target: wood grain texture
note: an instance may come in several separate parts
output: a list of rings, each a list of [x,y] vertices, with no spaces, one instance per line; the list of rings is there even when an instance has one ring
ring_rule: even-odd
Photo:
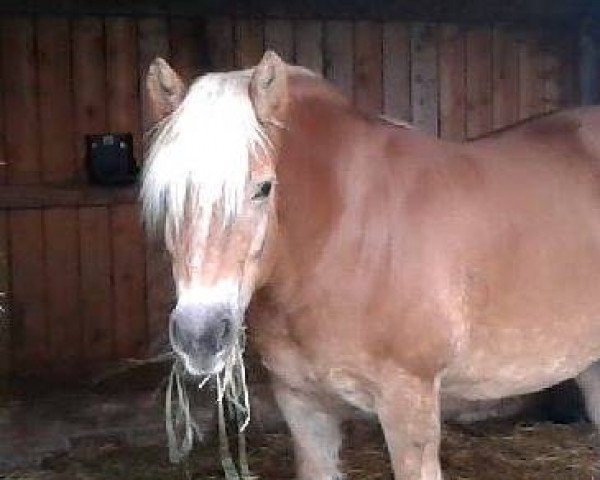
[[[516,122],[519,116],[519,94],[518,45],[515,27],[504,25],[496,25],[493,29],[493,129],[501,128]]]
[[[542,62],[542,57],[539,42],[539,32],[535,30],[527,30],[521,31],[521,36],[518,48],[519,60],[519,119],[525,119],[543,113],[545,109],[544,104],[545,85],[541,76]]]
[[[478,26],[469,29],[466,34],[466,50],[467,100],[467,138],[475,138],[491,131],[493,127],[492,121],[493,117],[492,110],[492,31],[490,26]]]
[[[37,20],[36,24],[37,38],[37,51],[39,74],[39,101],[41,144],[42,176],[44,183],[72,183],[76,175],[76,167],[74,147],[74,134],[71,73],[71,45],[70,24],[67,19],[53,17],[49,18],[45,17]]]
[[[49,330],[47,315],[45,295],[45,288],[47,281],[45,274],[44,249],[42,215],[40,211],[16,211],[11,213],[9,222],[11,253],[12,318],[13,364],[19,366],[19,374],[43,373],[47,368],[50,357]]]
[[[348,98],[353,99],[354,59],[353,24],[349,21],[326,21],[324,28],[323,57],[324,57],[324,73],[326,78],[334,83]]]
[[[171,19],[170,24],[170,48],[172,65],[184,81],[188,83],[201,74],[206,68],[205,38],[204,31],[204,22],[197,18],[176,17]]]
[[[80,263],[81,319],[82,329],[83,357],[88,368],[96,364],[108,361],[112,356],[113,302],[113,294],[111,286],[111,253],[110,218],[108,209],[101,207],[81,209],[79,213],[80,233],[79,237],[80,247]]]
[[[440,136],[445,139],[460,141],[464,140],[466,135],[466,106],[467,98],[465,70],[466,66],[466,54],[465,33],[464,29],[456,25],[446,25],[440,26],[439,66],[440,98]]]
[[[104,23],[102,19],[93,17],[86,17],[73,22],[72,39],[73,69],[74,125],[75,132],[76,174],[80,182],[87,179],[85,160],[86,152],[85,135],[104,133],[107,129],[106,106],[106,69]]]
[[[368,21],[357,21],[354,27],[354,79],[353,83],[355,104],[360,109],[368,113],[381,114],[383,107],[382,76],[382,27],[380,22]]]
[[[72,376],[80,371],[83,348],[81,321],[79,277],[79,236],[78,213],[76,209],[62,209],[48,209],[44,211],[44,250],[46,289],[46,314],[49,330],[49,337],[51,361],[55,374]]]
[[[40,180],[41,172],[39,157],[39,131],[37,93],[37,63],[33,22],[27,17],[0,19],[1,25],[0,31],[3,80],[2,98],[5,115],[5,148],[8,172],[8,179],[10,183],[23,184],[36,183]]]
[[[114,334],[114,353],[117,358],[143,354],[147,347],[147,334],[145,284],[145,259],[144,238],[141,228],[137,205],[125,205],[112,208],[111,223],[111,232],[113,267]]]
[[[235,19],[235,68],[248,68],[257,64],[260,60],[264,52],[264,26],[262,20],[256,19]]]
[[[305,67],[319,74],[323,74],[323,22],[316,20],[298,20],[295,24],[294,34],[295,54],[295,60],[297,64]]]
[[[274,51],[284,60],[289,63],[294,63],[294,25],[292,21],[287,19],[266,19],[264,27],[264,38],[265,50],[269,49]]]
[[[232,70],[235,66],[235,50],[234,23],[230,17],[214,17],[207,20],[206,28],[207,51],[211,70],[218,71]]]
[[[386,115],[408,121],[412,120],[411,101],[411,80],[410,39],[410,29],[407,24],[398,22],[386,22],[383,27],[383,72],[382,76],[383,90],[383,109]]]
[[[438,107],[439,102],[438,93],[438,67],[437,58],[438,52],[437,31],[434,24],[417,23],[412,26],[411,55],[412,62],[411,69],[412,115],[412,123],[420,129],[434,135],[438,135],[439,128]]]
[[[130,18],[115,17],[106,19],[105,24],[106,39],[107,83],[107,118],[110,131],[120,133],[132,133],[134,137],[134,155],[138,163],[141,157],[141,132],[139,112],[138,77],[138,61],[137,26],[136,21]]]

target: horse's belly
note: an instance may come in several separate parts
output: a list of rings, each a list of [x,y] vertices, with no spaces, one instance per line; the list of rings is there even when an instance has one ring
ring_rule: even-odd
[[[576,338],[554,336],[555,340],[537,341],[524,338],[517,339],[503,338],[502,333],[498,334],[494,345],[487,343],[473,346],[463,353],[444,373],[441,384],[442,392],[461,398],[472,400],[492,399],[535,392],[577,375],[600,357],[600,331],[590,331],[589,335]]]

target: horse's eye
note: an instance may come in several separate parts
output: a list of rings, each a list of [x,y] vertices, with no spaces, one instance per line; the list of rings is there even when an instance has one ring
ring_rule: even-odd
[[[254,200],[259,200],[264,199],[268,197],[271,191],[272,187],[272,182],[270,181],[264,181],[259,184],[257,189],[255,193],[252,198]]]

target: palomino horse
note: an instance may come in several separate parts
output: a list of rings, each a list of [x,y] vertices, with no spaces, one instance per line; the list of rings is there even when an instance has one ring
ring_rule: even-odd
[[[574,376],[585,393],[590,417],[599,424],[600,418],[600,329],[600,109],[579,109],[538,119],[469,144],[447,143],[404,126],[360,113],[326,81],[304,69],[287,65],[270,51],[254,69],[204,75],[187,87],[162,59],[152,63],[147,79],[147,93],[156,133],[148,154],[141,194],[147,223],[163,232],[172,261],[178,300],[170,319],[171,345],[192,375],[218,372],[241,331],[246,327],[272,377],[276,398],[294,438],[298,477],[304,480],[338,479],[339,420],[346,403],[376,414],[382,426],[397,480],[440,480],[440,397],[446,395],[469,400],[490,399],[536,391]]]

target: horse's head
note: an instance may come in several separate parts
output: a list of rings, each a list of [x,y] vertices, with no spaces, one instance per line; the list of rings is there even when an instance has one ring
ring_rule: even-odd
[[[275,155],[280,131],[287,109],[287,66],[277,55],[268,52],[257,67],[251,70],[208,74],[196,80],[188,88],[163,59],[157,59],[151,65],[146,78],[147,112],[154,127],[151,143],[148,150],[141,195],[146,224],[164,236],[166,246],[171,255],[173,273],[177,294],[177,303],[171,314],[169,328],[171,346],[183,361],[190,374],[206,374],[220,371],[228,354],[241,332],[243,315],[253,292],[268,276],[277,224],[275,205],[276,190]]]

